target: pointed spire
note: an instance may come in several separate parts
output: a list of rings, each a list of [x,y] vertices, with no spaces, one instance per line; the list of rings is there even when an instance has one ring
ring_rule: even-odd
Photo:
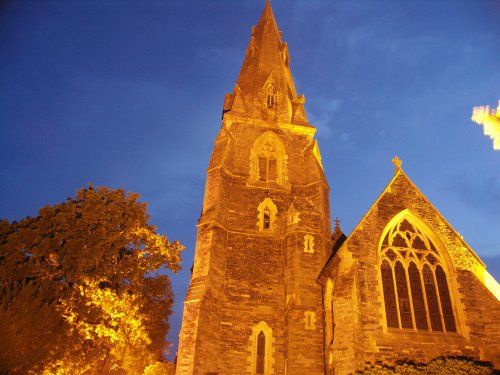
[[[261,23],[263,19],[267,20],[268,19],[272,19],[275,23],[276,24],[272,10],[270,2],[270,0],[266,0],[266,3],[261,16],[259,23]]]
[[[290,59],[287,44],[282,41],[281,33],[277,25],[269,0],[267,0],[257,25],[252,28],[252,33],[243,64],[237,82],[238,92],[234,92],[226,97],[224,108],[224,112],[231,111],[238,114],[253,118],[308,125],[303,105],[305,101],[304,97],[297,95],[289,65]]]

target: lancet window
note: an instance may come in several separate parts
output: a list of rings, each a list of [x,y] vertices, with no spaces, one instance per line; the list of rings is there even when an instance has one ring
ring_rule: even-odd
[[[277,212],[277,208],[273,201],[269,198],[265,198],[258,206],[258,218],[257,225],[260,230],[264,231],[268,231],[274,229]]]
[[[251,374],[258,375],[268,375],[272,373],[273,361],[273,342],[272,329],[263,320],[252,328],[252,333],[250,337],[249,355],[248,359],[250,363],[248,369]]]
[[[456,326],[443,258],[432,241],[407,217],[403,217],[385,233],[380,250],[380,268],[384,299],[387,327],[392,328],[413,329],[426,331],[456,332]]]
[[[264,374],[265,372],[265,335],[263,331],[259,331],[261,332],[258,335],[257,342],[256,363],[256,374]]]
[[[275,109],[277,104],[277,91],[275,86],[273,85],[271,85],[267,88],[266,93],[266,107],[269,109]]]
[[[324,298],[325,326],[325,335],[326,347],[328,350],[333,343],[334,335],[335,324],[334,320],[333,297],[333,281],[329,278],[326,283],[325,287]]]

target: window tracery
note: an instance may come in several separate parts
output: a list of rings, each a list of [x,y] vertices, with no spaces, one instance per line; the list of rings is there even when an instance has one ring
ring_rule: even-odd
[[[287,157],[284,145],[278,135],[271,131],[263,133],[255,142],[250,153],[250,166],[249,181],[256,183],[263,183],[273,185],[273,184],[284,185],[287,178],[287,174],[286,165]]]
[[[380,270],[382,283],[387,326],[391,328],[399,328],[448,332],[456,332],[456,325],[442,256],[428,236],[415,225],[408,215],[403,215],[384,235],[380,250]]]

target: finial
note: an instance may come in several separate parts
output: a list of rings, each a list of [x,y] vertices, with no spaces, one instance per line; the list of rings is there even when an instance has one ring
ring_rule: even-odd
[[[395,156],[392,160],[393,163],[396,168],[396,172],[402,169],[401,167],[402,163],[402,160],[397,156]]]

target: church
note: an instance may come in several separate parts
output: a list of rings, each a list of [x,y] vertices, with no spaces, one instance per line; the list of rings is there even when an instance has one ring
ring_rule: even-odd
[[[185,302],[175,374],[231,375],[256,374],[297,375],[352,374],[376,363],[391,365],[403,360],[422,364],[441,356],[464,356],[493,363],[496,368],[500,368],[500,288],[481,260],[404,172],[401,159],[394,157],[395,175],[349,236],[343,233],[337,219],[332,234],[328,183],[323,170],[319,146],[314,137],[316,130],[307,120],[304,96],[297,93],[291,72],[289,52],[276,23],[268,0],[258,23],[253,28],[241,70],[232,93],[225,96],[221,129],[216,139],[207,174],[202,213],[199,220],[193,270]]]

